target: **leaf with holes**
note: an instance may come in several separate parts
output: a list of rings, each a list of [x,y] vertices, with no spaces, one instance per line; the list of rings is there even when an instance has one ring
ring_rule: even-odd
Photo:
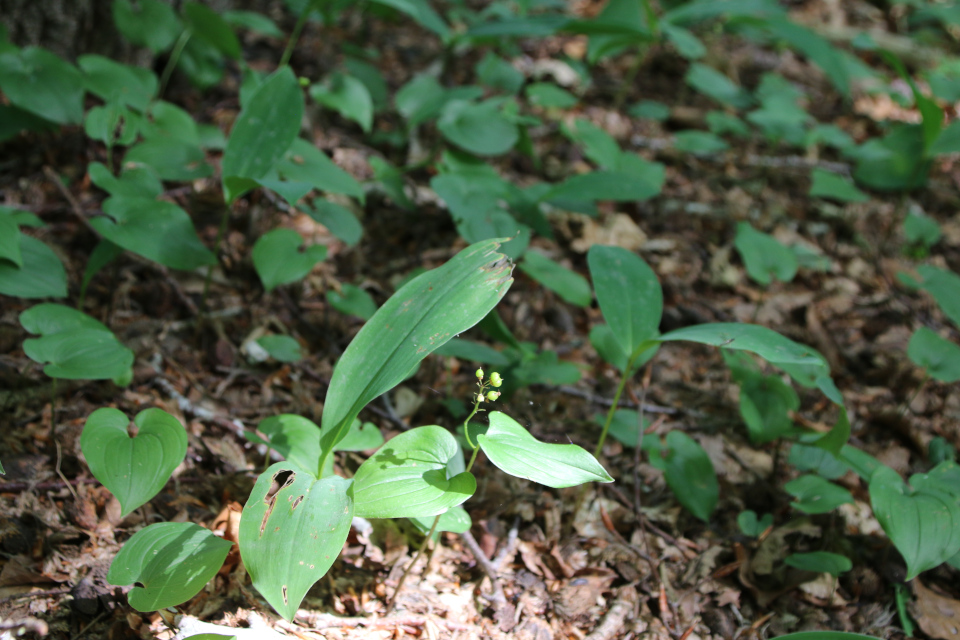
[[[239,530],[239,540],[241,556],[254,585],[275,610],[288,621],[292,621],[303,598],[314,583],[324,576],[340,553],[349,532],[354,512],[353,482],[334,475],[317,480],[312,474],[289,462],[280,462],[273,465],[260,475],[242,512]]]
[[[571,444],[552,444],[539,441],[518,423],[504,413],[493,411],[489,415],[490,426],[485,435],[477,435],[477,442],[492,463],[508,474],[555,488],[561,488],[579,485],[588,482],[613,482],[613,479],[593,456],[581,447]]]
[[[107,577],[109,583],[116,586],[135,584],[128,596],[129,604],[138,611],[149,612],[182,604],[196,595],[221,567],[233,544],[194,523],[165,522],[153,524],[140,530],[126,542],[111,564]]]
[[[90,414],[84,426],[80,443],[81,449],[94,476],[119,499],[124,516],[151,499],[162,489],[174,470],[185,458],[187,447],[187,433],[177,419],[162,410],[153,408],[140,412],[132,421],[138,431],[131,437],[129,430],[130,421],[124,412],[111,408],[101,408]]]
[[[463,503],[476,492],[476,480],[470,472],[452,473],[447,469],[452,458],[462,454],[453,435],[444,428],[437,426],[424,426],[402,433],[389,441],[359,467],[354,477],[354,493],[357,516],[370,518],[423,517],[435,516]]]

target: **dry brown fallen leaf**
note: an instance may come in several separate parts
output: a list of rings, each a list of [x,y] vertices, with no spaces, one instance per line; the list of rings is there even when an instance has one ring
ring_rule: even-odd
[[[922,630],[930,637],[945,640],[955,640],[960,638],[960,601],[939,594],[924,586],[919,580],[914,580],[914,587],[915,601],[910,604],[910,612]]]

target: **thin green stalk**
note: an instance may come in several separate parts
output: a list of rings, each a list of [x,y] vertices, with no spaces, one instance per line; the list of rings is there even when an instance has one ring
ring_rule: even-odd
[[[387,614],[395,607],[397,597],[401,590],[410,572],[417,562],[431,539],[438,525],[441,516],[437,515],[434,520],[430,530],[418,550],[417,553],[402,575],[387,608]]]
[[[177,64],[184,48],[191,37],[191,32],[185,29],[179,37],[172,51],[165,67],[162,73],[158,93],[158,98],[162,97],[167,86],[173,71]]]
[[[289,39],[280,61],[279,65],[280,69],[288,64],[293,51],[307,20],[308,16],[314,9],[316,2],[311,1],[300,16]]]
[[[628,373],[631,371],[634,361],[641,350],[638,349],[636,353],[631,356],[627,363],[606,418],[603,429],[594,452],[594,457],[599,457],[606,439],[613,417],[618,406],[619,400],[626,386],[629,377]]]

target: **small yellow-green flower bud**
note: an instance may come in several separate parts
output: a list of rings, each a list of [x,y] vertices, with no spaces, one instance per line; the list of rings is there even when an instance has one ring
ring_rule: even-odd
[[[478,379],[482,379],[484,377],[484,373],[483,370],[478,368],[475,374]]]
[[[490,382],[493,387],[501,387],[503,380],[498,372],[493,372],[490,377]]]
[[[489,392],[488,392],[486,397],[491,401],[493,401],[497,400],[500,396],[500,392],[496,391],[491,391]]]

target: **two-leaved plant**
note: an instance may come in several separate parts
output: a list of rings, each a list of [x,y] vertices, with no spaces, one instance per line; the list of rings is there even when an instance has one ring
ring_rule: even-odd
[[[333,371],[320,426],[298,416],[279,416],[262,423],[259,430],[271,447],[287,459],[270,466],[260,475],[242,512],[239,530],[239,550],[254,586],[284,619],[292,620],[305,594],[329,569],[341,551],[354,517],[434,519],[431,531],[464,531],[465,512],[443,522],[443,516],[463,504],[477,489],[471,469],[480,449],[504,472],[554,487],[569,487],[592,481],[614,481],[592,455],[576,445],[541,443],[508,415],[492,411],[487,433],[471,437],[467,420],[465,426],[471,457],[468,464],[453,433],[437,425],[416,427],[393,438],[361,465],[352,479],[334,473],[334,451],[370,448],[383,441],[356,418],[367,404],[413,373],[420,361],[454,336],[480,322],[502,298],[512,283],[512,264],[496,251],[500,242],[493,240],[472,245],[442,266],[407,283],[376,312],[350,344]],[[89,417],[80,444],[93,474],[119,498],[125,515],[157,494],[185,454],[186,434],[177,420],[159,410],[144,411],[133,420],[139,431],[131,438],[126,415],[116,409],[100,409]],[[182,603],[197,593],[221,565],[230,545],[196,524],[160,523],[141,528],[124,546],[111,567],[108,579],[115,584],[134,584],[129,603],[145,612]],[[478,371],[480,391],[474,398],[474,413],[499,396],[500,374],[493,374],[485,381]]]

